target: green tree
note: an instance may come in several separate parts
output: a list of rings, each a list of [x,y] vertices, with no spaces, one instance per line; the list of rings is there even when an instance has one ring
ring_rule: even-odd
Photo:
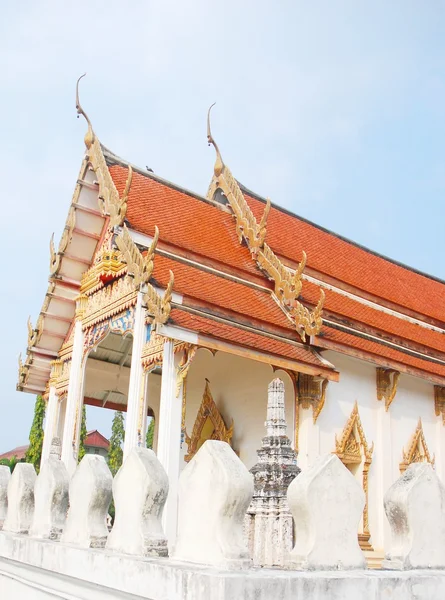
[[[84,443],[87,435],[86,414],[86,407],[87,406],[83,405],[82,414],[81,428],[80,435],[80,439],[78,457],[78,462],[80,462],[85,455],[86,451]]]
[[[25,462],[33,464],[37,472],[39,472],[40,464],[41,460],[44,432],[43,426],[45,415],[46,406],[42,396],[38,395],[36,399],[34,415],[29,437],[30,444],[25,456]]]
[[[152,417],[149,424],[147,429],[146,442],[146,447],[152,449],[153,449],[153,441],[154,437],[155,421],[153,417]]]
[[[112,431],[108,454],[108,464],[111,471],[114,476],[122,465],[123,455],[122,445],[125,437],[124,418],[122,411],[116,411],[112,423]]]

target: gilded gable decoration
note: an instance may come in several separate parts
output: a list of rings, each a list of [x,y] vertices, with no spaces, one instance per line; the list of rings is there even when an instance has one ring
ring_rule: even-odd
[[[54,238],[54,234],[52,234],[50,241],[50,277],[55,276],[60,266],[61,259],[68,246],[69,242],[71,241],[76,219],[74,207],[71,205],[68,216],[59,244],[57,252],[55,249]]]
[[[20,391],[27,383],[28,378],[29,374],[29,364],[24,364],[23,362],[21,353],[20,352],[18,359],[18,379],[17,390]]]
[[[397,387],[400,376],[400,371],[378,367],[376,369],[377,393],[377,399],[380,401],[385,399],[385,409],[388,410],[397,392]]]
[[[298,301],[302,286],[302,274],[306,264],[307,255],[303,252],[302,260],[295,271],[285,266],[265,241],[267,220],[271,208],[270,200],[267,201],[260,223],[258,223],[230,169],[223,162],[219,149],[212,135],[210,125],[210,106],[207,122],[207,133],[208,143],[214,146],[216,153],[216,160],[214,168],[214,176],[210,185],[207,196],[211,199],[218,187],[224,192],[233,211],[236,221],[236,229],[240,242],[244,239],[257,265],[274,284],[274,294],[280,306],[293,322],[303,342],[306,342],[306,335],[316,335],[320,332],[322,324],[322,312],[325,296],[324,291],[320,290],[320,299],[312,312]]]
[[[373,443],[369,448],[364,432],[359,414],[357,401],[355,402],[354,407],[339,439],[335,435],[335,449],[334,453],[338,456],[345,466],[350,467],[354,465],[362,465],[362,485],[365,495],[365,503],[363,515],[362,533],[359,533],[359,540],[362,550],[368,550],[372,548],[369,542],[370,537],[369,526],[368,503],[368,475],[372,460],[374,445]]]
[[[137,297],[137,293],[134,288],[131,278],[125,276],[117,279],[88,297],[88,301],[83,314],[82,322],[84,328],[86,328],[110,318],[123,311],[128,309],[136,304]]]
[[[119,198],[119,194],[108,169],[101,145],[99,140],[95,134],[90,120],[80,104],[79,93],[79,82],[87,74],[84,74],[78,79],[76,87],[76,107],[78,115],[82,115],[85,119],[88,125],[88,129],[85,138],[85,144],[87,149],[89,162],[96,176],[99,187],[99,201],[101,210],[104,215],[109,215],[111,227],[122,225],[126,216],[128,196],[133,174],[130,166],[123,196]]]
[[[210,388],[209,380],[207,378],[203,397],[194,425],[191,438],[185,433],[185,438],[188,448],[188,452],[184,458],[186,462],[190,461],[205,441],[209,439],[227,442],[231,445],[231,441],[233,434],[233,422],[228,430],[221,415],[213,399]]]
[[[440,386],[436,385],[434,388],[434,400],[435,412],[436,416],[442,415],[443,424],[445,425],[445,387]]]
[[[43,318],[42,314],[40,314],[36,324],[36,328],[33,328],[30,316],[28,319],[27,325],[28,329],[28,339],[27,343],[29,348],[34,347],[39,341],[42,334],[43,328]]]
[[[137,289],[142,287],[143,294],[143,301],[146,307],[148,314],[151,318],[152,323],[158,324],[162,324],[166,323],[169,317],[171,309],[171,303],[174,280],[174,276],[172,271],[170,271],[170,277],[164,294],[162,297],[149,282],[154,266],[154,255],[159,236],[159,232],[157,228],[155,230],[155,235],[148,251],[143,255],[131,237],[125,224],[121,232],[116,237],[115,241],[122,254],[127,266],[128,273],[133,276],[133,285]]]
[[[417,427],[412,437],[409,447],[407,451],[403,450],[403,459],[399,466],[401,474],[402,474],[411,463],[426,462],[434,465],[435,460],[434,456],[431,458],[424,435],[422,423],[420,417],[417,426]]]
[[[313,413],[313,422],[315,424],[322,409],[325,403],[326,389],[328,384],[328,380],[317,377],[307,374],[299,373],[297,381],[297,386],[298,402],[304,410],[312,407]]]

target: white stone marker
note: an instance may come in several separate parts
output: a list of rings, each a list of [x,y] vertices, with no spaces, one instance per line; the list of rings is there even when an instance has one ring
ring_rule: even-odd
[[[307,469],[303,471],[293,480],[288,489],[288,502],[294,519],[296,544],[290,553],[286,564],[288,568],[314,570],[351,569],[366,568],[365,559],[358,542],[358,528],[365,501],[364,492],[359,484],[337,456],[330,454],[321,456]]]
[[[431,465],[427,463],[413,463],[405,472],[390,488],[386,494],[384,500],[385,511],[391,528],[391,542],[382,566],[388,569],[402,569],[445,568],[445,489]]]
[[[34,487],[36,479],[36,473],[33,465],[28,463],[17,463],[9,482],[7,495],[8,497],[8,506],[7,515],[3,525],[3,531],[7,531],[15,533],[27,534],[31,524],[34,510]]]
[[[3,527],[3,523],[6,517],[8,504],[7,499],[7,494],[8,484],[10,480],[11,475],[9,467],[4,465],[0,465],[0,531]]]
[[[35,504],[33,521],[29,533],[30,536],[43,539],[59,540],[65,523],[68,507],[69,476],[65,464],[60,460],[51,454],[50,457],[42,463],[39,474],[36,481],[34,490]]]
[[[71,480],[69,487],[69,498],[70,506],[64,530],[61,537],[61,542],[68,543],[87,548],[99,548],[104,547],[108,533],[108,529],[106,525],[106,519],[112,496],[112,476],[104,457],[97,455],[86,455],[79,464]]]
[[[253,493],[253,477],[228,444],[224,442],[208,440],[181,473],[179,484],[178,536],[173,555],[175,559],[225,568],[247,568],[251,563],[243,534],[243,521]]]
[[[145,448],[133,448],[113,480],[113,494],[116,514],[113,528],[107,540],[106,547],[117,552],[134,555],[157,556],[168,556],[167,540],[162,529],[161,518],[168,492],[169,484],[167,474],[153,451]]]

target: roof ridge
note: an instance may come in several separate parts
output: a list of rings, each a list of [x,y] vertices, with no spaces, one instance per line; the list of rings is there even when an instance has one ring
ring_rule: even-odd
[[[101,147],[108,167],[115,165],[127,167],[131,166],[134,171],[143,176],[154,180],[171,188],[194,198],[221,210],[224,212],[229,212],[224,205],[199,194],[162,177],[154,173],[154,171],[149,171],[138,166],[120,157],[114,153],[101,143]]]
[[[304,222],[347,243],[373,255],[412,272],[430,279],[439,283],[445,285],[445,280],[437,276],[425,272],[410,266],[402,262],[371,249],[366,246],[337,233],[306,218],[301,216],[296,213],[273,202],[271,202],[271,206],[279,211]],[[267,199],[248,188],[237,180],[238,184],[243,192],[266,205]]]

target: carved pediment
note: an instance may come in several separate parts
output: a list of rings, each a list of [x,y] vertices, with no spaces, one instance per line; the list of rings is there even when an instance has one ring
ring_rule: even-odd
[[[367,442],[360,419],[357,402],[356,402],[340,438],[335,437],[335,443],[336,447],[335,452],[344,464],[356,464],[361,463],[363,455],[365,462],[371,463],[374,444],[369,448]]]
[[[188,452],[184,459],[188,463],[206,440],[217,440],[226,442],[231,445],[231,439],[233,435],[233,420],[230,428],[227,428],[223,419],[213,399],[210,388],[209,382],[206,378],[206,384],[202,400],[194,425],[191,438],[185,432],[185,438],[188,448]]]
[[[426,462],[434,465],[435,460],[434,456],[431,458],[424,435],[421,419],[419,418],[417,427],[412,437],[409,447],[407,451],[403,450],[403,459],[399,466],[401,474],[402,474],[411,463]]]

